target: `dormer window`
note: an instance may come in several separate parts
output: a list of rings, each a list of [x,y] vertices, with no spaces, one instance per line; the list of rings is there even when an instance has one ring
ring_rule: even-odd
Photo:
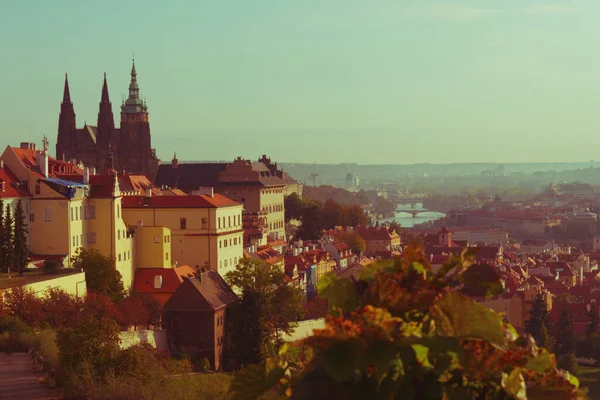
[[[5,181],[1,181],[0,184],[0,190],[3,192],[5,192]]]

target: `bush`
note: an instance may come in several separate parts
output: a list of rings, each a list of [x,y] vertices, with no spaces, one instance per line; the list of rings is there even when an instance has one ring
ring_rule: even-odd
[[[2,315],[4,316],[0,316],[0,333],[14,334],[18,334],[30,332],[31,330],[27,324],[18,316],[6,315]]]

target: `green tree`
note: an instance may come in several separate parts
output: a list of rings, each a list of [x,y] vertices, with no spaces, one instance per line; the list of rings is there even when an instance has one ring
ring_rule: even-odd
[[[401,258],[379,262],[365,267],[357,279],[339,278],[334,274],[327,275],[319,282],[319,295],[327,299],[330,311],[324,329],[319,329],[297,346],[306,346],[312,349],[312,358],[299,366],[292,364],[293,355],[290,346],[284,346],[263,365],[249,366],[235,375],[230,387],[232,398],[256,399],[275,387],[293,399],[474,399],[524,399],[535,400],[558,398],[573,400],[584,398],[577,379],[557,369],[554,357],[545,349],[539,348],[527,337],[520,337],[514,328],[499,314],[459,292],[469,284],[462,276],[475,261],[472,250],[454,257],[435,274],[424,253],[410,245]],[[502,283],[496,278],[485,286],[479,281],[477,287],[497,288]]]
[[[119,327],[116,321],[107,318],[100,320],[89,317],[72,327],[59,332],[57,336],[57,342],[59,349],[59,363],[68,376],[77,373],[82,370],[86,370],[94,377],[104,379],[115,374],[115,364],[120,352],[119,341]]]
[[[14,221],[14,257],[16,266],[19,270],[19,274],[22,275],[29,261],[29,250],[27,242],[27,237],[28,231],[26,219],[21,200],[19,199],[16,206]]]
[[[362,254],[366,249],[366,243],[364,239],[355,231],[348,232],[340,232],[338,235],[338,240],[348,245],[353,253],[357,255]]]
[[[389,214],[394,212],[396,208],[395,204],[391,201],[382,197],[378,197],[375,209],[377,213],[385,214]]]
[[[311,240],[320,238],[323,230],[325,228],[323,219],[322,218],[322,205],[318,202],[309,200],[304,202],[303,208],[302,221],[298,234],[299,237],[305,240]]]
[[[2,246],[4,254],[4,265],[6,269],[13,267],[15,264],[14,237],[14,220],[12,216],[10,204],[7,204],[2,227],[3,232],[2,239]]]
[[[77,269],[83,269],[86,276],[87,290],[96,293],[107,296],[115,302],[125,298],[125,292],[123,286],[121,274],[117,271],[114,260],[101,254],[97,249],[86,250],[81,248],[73,261],[73,266]]]
[[[295,219],[300,220],[303,214],[303,201],[297,193],[292,193],[284,198],[285,220],[290,221],[291,219]]]
[[[572,323],[566,307],[563,307],[555,328],[554,349],[558,362],[558,366],[563,369],[565,369],[572,373],[577,373],[577,364],[574,358],[575,344],[575,340]]]
[[[367,216],[361,206],[356,204],[350,204],[344,208],[345,221],[348,226],[368,226],[369,220]]]
[[[545,326],[546,332],[550,327],[550,323],[549,312],[547,308],[547,304],[542,294],[538,293],[535,298],[533,303],[529,311],[529,317],[525,324],[525,331],[531,335],[539,343],[548,346],[550,345],[549,341],[542,337],[543,329]]]
[[[248,325],[239,329],[253,337],[252,345],[257,347],[259,342],[261,347],[247,350],[254,354],[258,353],[264,355],[271,351],[271,346],[280,342],[282,333],[290,333],[297,325],[297,321],[303,316],[303,295],[300,289],[290,286],[286,284],[286,276],[278,266],[265,263],[259,260],[242,259],[235,270],[230,272],[226,276],[226,280],[233,288],[242,293],[240,305],[237,309],[240,313],[236,315],[234,310],[231,317],[245,321]],[[258,323],[259,327],[254,326]]]
[[[328,199],[325,203],[323,207],[322,214],[322,219],[324,228],[328,229],[332,229],[336,226],[341,226],[345,225],[344,214],[344,210],[342,206],[338,203],[332,199]]]
[[[587,337],[591,337],[597,334],[599,321],[598,309],[593,306],[592,306],[587,314],[587,315],[590,319],[590,322],[588,324],[586,329],[586,333]]]

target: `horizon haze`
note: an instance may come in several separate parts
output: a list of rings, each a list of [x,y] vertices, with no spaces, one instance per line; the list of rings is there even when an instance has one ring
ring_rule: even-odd
[[[600,3],[589,1],[407,1],[403,2],[346,0],[289,2],[263,1],[246,2],[238,1],[211,2],[147,0],[141,9],[138,3],[110,1],[92,4],[73,1],[50,1],[8,2],[0,15],[0,35],[7,39],[0,43],[4,61],[0,63],[0,128],[5,144],[17,145],[21,141],[39,142],[45,134],[54,146],[65,71],[68,75],[78,126],[96,125],[103,75],[105,71],[117,126],[121,95],[126,95],[133,54],[135,59],[141,93],[147,98],[154,146],[163,162],[169,162],[175,150],[180,160],[232,159],[237,156],[254,159],[265,153],[275,161],[291,163],[334,163],[382,164],[445,163],[584,162],[597,159],[595,150],[600,144],[600,86],[599,25],[596,20]]]

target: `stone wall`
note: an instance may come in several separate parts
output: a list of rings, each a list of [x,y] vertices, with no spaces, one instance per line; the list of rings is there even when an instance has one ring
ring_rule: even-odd
[[[123,350],[137,344],[143,343],[147,343],[160,351],[169,351],[168,347],[167,334],[165,330],[142,330],[138,331],[123,331],[118,334],[121,340],[120,346]]]
[[[282,338],[284,341],[291,342],[306,338],[312,335],[314,329],[323,329],[325,326],[325,319],[323,318],[303,321],[298,322],[298,327],[289,335],[283,335]]]

